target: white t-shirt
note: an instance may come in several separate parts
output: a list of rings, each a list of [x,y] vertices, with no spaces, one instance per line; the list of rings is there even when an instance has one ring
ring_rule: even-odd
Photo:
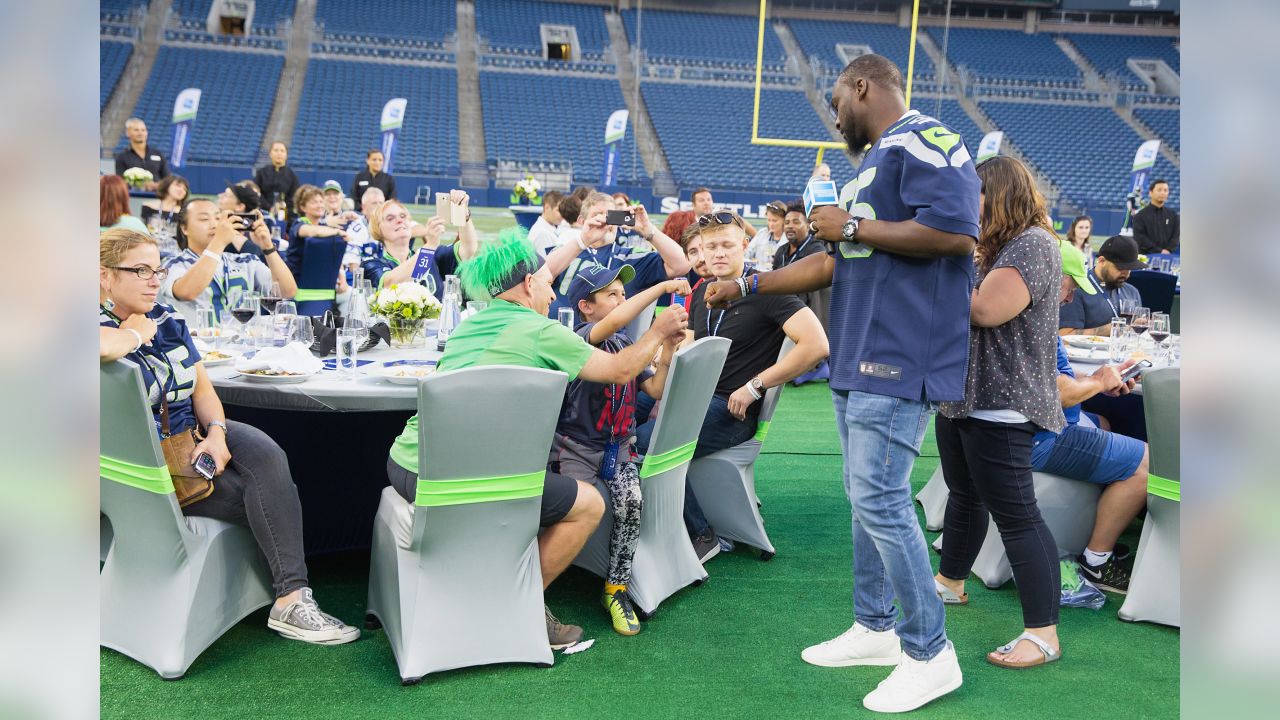
[[[747,247],[745,255],[745,263],[754,265],[758,270],[771,269],[774,255],[784,241],[783,237],[773,238],[766,227],[756,233]]]
[[[558,246],[559,242],[560,228],[552,225],[543,217],[539,217],[529,231],[528,239],[536,249],[543,253]]]

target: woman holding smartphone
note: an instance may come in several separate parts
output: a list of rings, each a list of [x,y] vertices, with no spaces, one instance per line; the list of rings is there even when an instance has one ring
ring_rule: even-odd
[[[1032,439],[1038,430],[1061,431],[1066,424],[1057,390],[1056,337],[1063,262],[1044,202],[1028,169],[1017,159],[1000,156],[978,165],[977,174],[982,183],[980,230],[977,246],[977,281],[971,300],[969,363],[964,401],[942,404],[935,426],[944,477],[950,492],[945,516],[942,554],[936,587],[945,604],[967,604],[964,585],[987,533],[988,517],[994,518],[1010,562],[1023,609],[1023,633],[986,656],[989,662],[1002,667],[1023,668],[1055,661],[1062,657],[1057,631],[1060,577],[1056,543],[1037,508],[1031,466]]]
[[[327,645],[347,643],[358,638],[361,632],[320,610],[309,587],[303,549],[301,507],[284,452],[273,440],[257,428],[227,419],[182,316],[167,305],[155,303],[167,270],[162,268],[157,244],[149,235],[126,229],[111,229],[100,234],[100,362],[105,364],[124,358],[139,366],[158,432],[167,424],[170,436],[196,429],[203,435],[192,452],[191,464],[213,462],[214,488],[211,495],[181,508],[184,514],[209,517],[249,527],[270,567],[276,600],[269,613],[268,627],[286,638]]]

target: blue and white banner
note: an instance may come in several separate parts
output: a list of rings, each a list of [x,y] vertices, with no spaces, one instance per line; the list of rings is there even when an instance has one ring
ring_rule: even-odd
[[[1143,142],[1135,154],[1131,175],[1130,194],[1136,192],[1139,198],[1143,195],[1160,147],[1160,139]]]
[[[975,162],[980,163],[990,158],[998,155],[1005,134],[1001,131],[993,131],[986,134],[981,140]]]
[[[601,185],[607,187],[615,185],[617,180],[617,167],[620,148],[626,131],[629,114],[627,109],[621,109],[612,113],[607,121],[604,139],[605,147],[604,166]]]
[[[393,154],[399,132],[403,125],[407,102],[406,98],[393,98],[385,104],[382,112],[381,121],[382,140],[381,149],[384,159],[383,172],[389,174],[393,173]]]
[[[189,144],[191,128],[197,115],[202,91],[198,88],[187,88],[180,92],[175,101],[172,118],[174,133],[170,157],[170,166],[176,170],[183,167],[185,155]]]

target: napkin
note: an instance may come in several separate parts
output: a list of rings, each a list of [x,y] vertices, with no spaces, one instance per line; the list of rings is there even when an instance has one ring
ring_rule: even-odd
[[[322,361],[314,357],[306,346],[298,342],[292,342],[282,347],[273,347],[260,349],[251,357],[242,356],[235,362],[235,369],[240,372],[269,370],[275,373],[302,374],[314,374],[322,369]]]

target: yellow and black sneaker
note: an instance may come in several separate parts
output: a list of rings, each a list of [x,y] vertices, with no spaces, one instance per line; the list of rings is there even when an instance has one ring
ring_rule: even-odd
[[[611,591],[606,589],[601,598],[602,604],[610,615],[613,628],[619,635],[630,636],[639,633],[641,628],[639,619],[625,588]]]

